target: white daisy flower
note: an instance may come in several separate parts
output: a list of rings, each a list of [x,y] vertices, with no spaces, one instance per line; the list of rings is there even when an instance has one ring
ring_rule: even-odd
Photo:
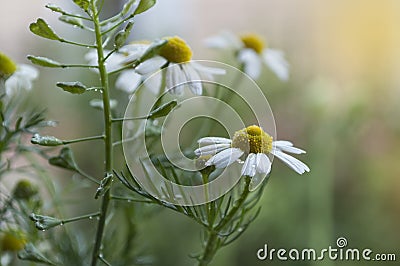
[[[244,72],[254,79],[256,79],[260,76],[261,68],[263,63],[273,71],[281,80],[286,81],[289,77],[289,65],[284,57],[284,53],[282,51],[266,47],[265,42],[262,37],[256,34],[248,34],[240,36],[237,36],[227,31],[221,32],[221,34],[207,38],[205,42],[208,47],[224,49],[229,48],[234,50],[238,60],[243,64]]]
[[[23,64],[17,65],[9,58],[4,54],[0,52],[0,78],[4,79],[5,81],[4,85],[5,89],[5,93],[10,96],[17,94],[22,90],[28,90],[28,91],[32,89],[32,84],[33,80],[37,79],[39,73],[36,68],[29,65]]]
[[[232,139],[217,137],[207,137],[199,139],[198,142],[200,147],[194,151],[197,156],[213,156],[204,164],[207,166],[213,165],[217,168],[224,168],[230,165],[236,161],[243,162],[241,175],[253,177],[257,174],[269,174],[271,170],[271,162],[268,156],[270,154],[275,156],[299,174],[310,171],[309,167],[305,164],[297,159],[286,153],[299,154],[305,153],[305,151],[298,148],[294,147],[292,143],[288,141],[273,141],[272,137],[267,134],[263,129],[255,125],[236,131]]]
[[[201,95],[203,90],[201,81],[206,80],[213,80],[213,75],[221,75],[225,74],[225,70],[217,68],[213,68],[202,65],[198,62],[190,61],[192,57],[192,51],[185,41],[178,37],[174,36],[165,38],[168,42],[163,46],[161,48],[158,55],[151,58],[138,65],[134,70],[145,77],[147,77],[163,67],[168,66],[165,71],[165,82],[166,88],[161,88],[162,90],[166,89],[175,94],[183,94],[183,86],[178,86],[182,84],[187,84],[191,91],[197,95]],[[153,77],[153,82],[146,85],[156,94],[158,94],[162,84],[161,75]]]

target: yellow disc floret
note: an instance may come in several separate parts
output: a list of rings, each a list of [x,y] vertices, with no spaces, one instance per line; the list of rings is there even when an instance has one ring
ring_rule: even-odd
[[[265,47],[265,42],[262,37],[256,34],[247,34],[241,36],[241,39],[245,47],[248,48],[253,49],[256,53],[261,54]]]
[[[14,73],[16,69],[17,68],[15,63],[7,56],[4,54],[0,52],[0,77],[3,76],[8,76]]]
[[[22,232],[18,231],[8,231],[7,233],[6,231],[2,237],[0,246],[1,250],[6,251],[18,251],[23,249],[27,241],[25,236]]]
[[[234,134],[232,142],[232,147],[241,149],[243,151],[247,154],[252,153],[261,153],[268,154],[272,149],[272,141],[273,141],[272,137],[265,132],[259,126],[253,125],[238,131]]]
[[[159,54],[165,58],[170,62],[177,63],[181,63],[186,62],[191,60],[192,56],[192,51],[191,49],[185,41],[179,37],[175,36],[173,37],[169,37],[165,38],[168,42],[162,47]]]

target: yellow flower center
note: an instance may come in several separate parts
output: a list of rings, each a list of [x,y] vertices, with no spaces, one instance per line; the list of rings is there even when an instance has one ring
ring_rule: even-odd
[[[22,232],[16,231],[9,231],[4,234],[2,238],[1,245],[0,243],[1,250],[6,251],[18,251],[23,249],[27,241],[26,238]]]
[[[0,77],[3,76],[8,76],[14,73],[16,69],[17,68],[15,63],[7,56],[4,54],[0,52]]]
[[[247,34],[241,36],[241,39],[243,43],[246,48],[252,49],[259,54],[261,54],[265,47],[265,42],[261,36],[256,34]]]
[[[238,131],[234,134],[231,147],[235,148],[239,148],[247,154],[252,153],[261,153],[268,154],[272,149],[272,144],[273,138],[265,132],[259,127],[255,125],[253,125]]]
[[[167,37],[168,42],[162,47],[159,53],[159,54],[165,58],[170,62],[177,63],[181,63],[186,62],[191,60],[192,56],[192,51],[191,49],[184,40],[179,37],[175,36],[173,37]]]

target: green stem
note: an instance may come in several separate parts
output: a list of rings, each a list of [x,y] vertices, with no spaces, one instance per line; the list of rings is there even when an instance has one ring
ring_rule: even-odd
[[[110,103],[110,96],[109,91],[108,76],[105,65],[103,45],[102,40],[102,36],[98,11],[94,0],[90,1],[93,16],[92,18],[95,29],[96,41],[96,45],[98,57],[98,64],[101,81],[101,85],[103,89],[103,102],[104,130],[105,134],[104,138],[105,146],[105,174],[108,175],[108,174],[112,175],[113,156],[112,129],[112,121]],[[93,249],[91,265],[96,266],[99,257],[101,253],[101,247],[108,207],[110,200],[110,189],[106,191],[102,197],[102,201],[100,211],[100,217],[97,228],[95,244]]]
[[[65,68],[98,68],[98,66],[91,65],[79,64],[62,64],[58,67]]]
[[[64,140],[62,141],[64,145],[70,144],[73,143],[88,141],[100,139],[104,139],[106,137],[103,135],[99,135],[101,136],[94,136],[81,138],[70,140]]]
[[[204,266],[208,264],[212,259],[216,253],[219,247],[218,242],[218,236],[219,234],[229,222],[233,219],[237,212],[242,206],[246,199],[249,194],[249,185],[252,177],[245,176],[245,185],[240,197],[234,204],[226,216],[222,218],[222,219],[214,228],[211,224],[208,230],[208,237],[206,245],[202,256],[199,262],[198,266]]]
[[[138,120],[151,118],[148,115],[146,116],[135,117],[121,118],[114,118],[113,117],[112,122],[121,122],[131,120]]]
[[[95,212],[97,213],[88,214],[81,216],[71,218],[67,219],[61,221],[61,224],[64,224],[77,221],[85,219],[90,218],[98,217],[100,214],[99,212]]]
[[[92,45],[79,43],[63,39],[59,39],[60,42],[69,44],[77,46],[79,46],[83,47],[96,49],[97,47],[98,46]]]

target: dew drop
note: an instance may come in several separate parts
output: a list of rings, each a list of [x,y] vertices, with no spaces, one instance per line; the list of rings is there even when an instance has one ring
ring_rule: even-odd
[[[129,199],[127,202],[130,203],[133,201]]]
[[[100,220],[100,217],[98,216],[97,215],[96,220]]]
[[[43,229],[42,228],[42,232],[45,232],[47,230]]]
[[[88,217],[90,220],[94,218],[91,216]]]

